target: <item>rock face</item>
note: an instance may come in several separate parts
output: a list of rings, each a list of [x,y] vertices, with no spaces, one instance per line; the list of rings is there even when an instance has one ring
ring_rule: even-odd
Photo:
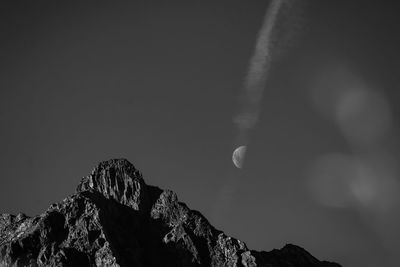
[[[293,245],[287,245],[281,249],[268,252],[260,252],[249,250],[244,242],[228,236],[216,229],[198,212],[190,209],[183,203],[179,202],[174,192],[146,185],[140,172],[125,159],[116,159],[100,163],[89,176],[82,179],[75,194],[58,203],[52,204],[47,211],[40,215],[32,218],[22,214],[14,215],[4,214],[0,215],[0,266],[175,266],[245,266],[286,267],[341,266],[335,263],[321,262],[300,247]]]

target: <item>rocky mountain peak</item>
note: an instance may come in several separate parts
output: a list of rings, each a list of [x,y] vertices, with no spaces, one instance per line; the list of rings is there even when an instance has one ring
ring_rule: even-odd
[[[184,266],[243,267],[341,267],[337,264],[318,260],[302,248],[290,244],[280,249],[275,249],[269,252],[249,250],[244,242],[229,236],[213,227],[201,213],[190,209],[183,203],[178,201],[177,195],[172,190],[163,190],[154,186],[146,185],[140,172],[127,159],[113,159],[99,163],[89,176],[83,178],[78,186],[75,194],[51,205],[43,214],[33,217],[29,217],[21,213],[17,215],[0,214],[0,266],[28,266],[32,267],[53,266],[113,266],[186,267]]]
[[[98,192],[108,199],[113,199],[122,204],[130,207],[138,211],[146,202],[146,195],[145,191],[146,185],[140,172],[127,160],[122,158],[120,159],[113,159],[99,163],[93,170],[89,176],[83,178],[77,188],[76,192],[79,193],[89,190],[93,190]]]

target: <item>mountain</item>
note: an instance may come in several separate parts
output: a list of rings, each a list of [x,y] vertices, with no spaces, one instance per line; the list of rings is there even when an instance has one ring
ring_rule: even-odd
[[[178,201],[176,194],[171,191],[148,185],[144,181],[142,175],[131,163],[124,159],[113,159],[99,164],[89,176],[83,178],[72,196],[52,205],[41,215],[34,217],[29,217],[21,213],[17,215],[4,214],[0,215],[0,266],[175,266],[218,266],[312,267],[317,266],[336,267],[341,265],[318,260],[300,247],[289,244],[279,250],[275,249],[269,252],[249,250],[244,242],[229,236],[214,228],[200,212],[190,209],[183,203]]]

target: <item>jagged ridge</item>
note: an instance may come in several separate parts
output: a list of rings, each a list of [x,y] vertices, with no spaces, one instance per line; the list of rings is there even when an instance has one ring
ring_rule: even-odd
[[[303,249],[293,245],[286,245],[283,249],[269,252],[260,252],[249,250],[244,242],[228,236],[216,229],[197,211],[191,210],[183,203],[179,202],[174,192],[145,184],[142,175],[131,163],[124,159],[113,159],[99,164],[89,176],[83,178],[78,186],[75,194],[58,203],[52,204],[46,212],[38,216],[30,218],[22,214],[17,215],[1,214],[0,219],[0,266],[242,266],[246,267],[255,266],[292,266],[341,266],[335,263],[319,261]]]

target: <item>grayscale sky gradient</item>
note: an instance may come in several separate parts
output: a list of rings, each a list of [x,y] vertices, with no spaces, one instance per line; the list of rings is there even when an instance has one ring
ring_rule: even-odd
[[[245,167],[240,170],[234,167],[230,158],[235,147],[236,128],[232,118],[239,112],[241,91],[255,44],[269,1],[209,1],[109,1],[86,4],[56,1],[0,1],[0,213],[24,213],[34,215],[41,213],[51,204],[73,193],[81,177],[87,175],[98,162],[116,157],[125,157],[141,170],[147,183],[174,190],[182,201],[201,212],[218,228],[244,241],[251,249],[270,250],[291,242],[301,246],[320,259],[333,260],[350,267],[400,266],[399,254],[400,242],[399,160],[400,78],[400,31],[399,8],[393,1],[305,0],[286,8],[278,18],[274,57],[261,103],[258,121],[251,133]]]

